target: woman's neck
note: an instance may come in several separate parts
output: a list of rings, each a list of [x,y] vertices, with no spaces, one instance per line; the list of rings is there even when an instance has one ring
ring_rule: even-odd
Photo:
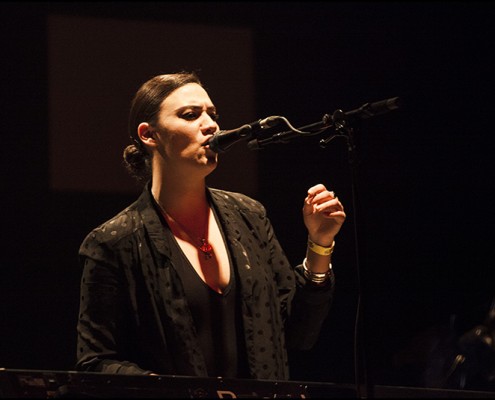
[[[179,182],[175,180],[163,180],[153,180],[151,190],[153,197],[167,213],[180,220],[193,220],[196,218],[201,218],[205,215],[205,211],[209,206],[206,191],[206,185],[204,179],[194,181],[192,180],[183,180]]]

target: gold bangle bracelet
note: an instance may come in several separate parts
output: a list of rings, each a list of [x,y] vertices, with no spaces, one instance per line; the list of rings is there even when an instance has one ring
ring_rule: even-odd
[[[325,256],[331,255],[333,252],[335,244],[335,241],[333,241],[331,246],[327,247],[321,246],[315,243],[310,239],[308,237],[308,242],[307,244],[309,249],[314,252],[320,255]]]

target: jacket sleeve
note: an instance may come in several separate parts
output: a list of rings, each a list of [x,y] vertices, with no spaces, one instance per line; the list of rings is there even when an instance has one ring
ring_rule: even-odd
[[[323,323],[327,317],[332,303],[334,291],[335,279],[333,273],[327,284],[320,286],[308,281],[303,274],[302,264],[292,267],[289,263],[269,221],[267,220],[266,230],[272,258],[272,266],[274,270],[278,288],[279,300],[285,325],[287,347],[298,350],[308,350],[314,346],[320,334]]]
[[[93,231],[84,241],[79,252],[82,269],[80,307],[77,328],[77,345],[76,370],[117,374],[147,374],[151,372],[141,368],[136,364],[125,360],[125,356],[128,352],[126,346],[128,335],[132,335],[132,328],[125,323],[126,297],[123,291],[126,286],[122,271],[118,267],[119,261],[114,251],[110,251],[108,243],[100,238],[98,231]]]
[[[314,346],[320,335],[323,324],[329,313],[333,299],[335,280],[333,273],[325,286],[318,286],[304,278],[302,271],[302,265],[298,265],[295,269],[296,283],[296,291],[292,302],[289,319],[286,324],[287,338],[287,347],[299,350],[309,350]]]

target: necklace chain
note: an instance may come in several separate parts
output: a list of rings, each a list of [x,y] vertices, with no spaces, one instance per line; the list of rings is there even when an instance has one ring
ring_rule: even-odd
[[[200,243],[197,247],[204,255],[206,261],[212,257],[213,249],[211,245],[207,239],[207,223],[206,221],[205,234],[203,237],[197,237]],[[188,237],[192,242],[193,240],[191,236],[182,224],[181,224],[168,213],[155,198],[155,201],[157,204],[164,217],[169,219],[176,223]],[[207,220],[208,222],[208,217]]]

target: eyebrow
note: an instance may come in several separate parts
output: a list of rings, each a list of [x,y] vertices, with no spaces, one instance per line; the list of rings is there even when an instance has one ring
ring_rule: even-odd
[[[180,107],[176,110],[179,112],[183,111],[187,109],[199,110],[203,110],[203,106],[193,105],[188,105]],[[207,111],[211,111],[216,112],[216,108],[215,106],[211,106],[206,108]]]

